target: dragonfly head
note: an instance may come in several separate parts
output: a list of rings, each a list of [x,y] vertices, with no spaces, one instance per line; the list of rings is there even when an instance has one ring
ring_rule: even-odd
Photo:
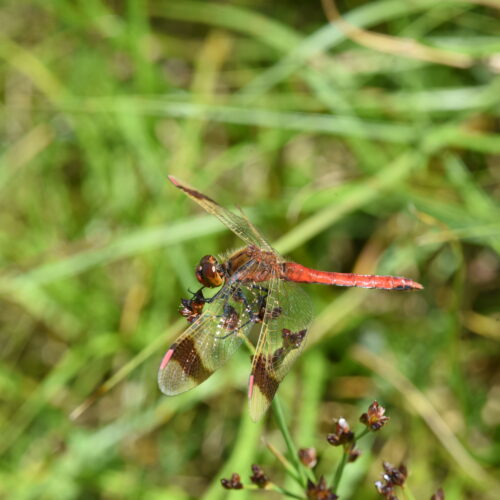
[[[218,262],[214,256],[210,255],[206,255],[201,259],[199,264],[196,270],[196,277],[200,283],[204,286],[212,288],[217,287],[223,284],[224,280],[224,273],[222,272]]]

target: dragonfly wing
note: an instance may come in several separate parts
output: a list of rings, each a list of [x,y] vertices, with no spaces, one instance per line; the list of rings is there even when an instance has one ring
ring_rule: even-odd
[[[216,216],[224,225],[230,229],[248,245],[254,245],[272,252],[272,247],[250,221],[246,218],[235,214],[224,208],[212,199],[193,188],[186,185],[174,177],[169,175],[169,179],[174,185],[185,193],[205,210],[210,213]]]
[[[303,349],[310,324],[312,320],[312,308],[310,300],[306,293],[295,283],[284,281],[276,276],[266,284],[269,290],[266,305],[266,310],[255,354],[253,360],[248,391],[250,414],[254,421],[258,420],[269,407],[280,384]]]
[[[232,356],[252,327],[252,323],[248,308],[246,304],[258,298],[251,297],[252,290],[241,291],[237,284],[225,284],[213,302],[204,304],[202,315],[178,337],[165,354],[158,373],[158,383],[162,392],[167,395],[175,395],[186,391],[198,385],[206,379]],[[247,298],[246,303],[242,302],[241,297],[243,292]]]

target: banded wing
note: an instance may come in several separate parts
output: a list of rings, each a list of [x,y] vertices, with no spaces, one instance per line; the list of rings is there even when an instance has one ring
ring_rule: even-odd
[[[212,373],[220,367],[233,355],[253,326],[259,319],[259,312],[262,308],[263,298],[266,292],[259,287],[255,288],[248,287],[238,281],[228,281],[219,291],[212,302],[204,304],[202,313],[195,322],[184,331],[168,349],[161,363],[158,375],[158,383],[162,392],[167,395],[175,395],[186,391],[198,385],[208,378]]]
[[[214,215],[227,227],[245,242],[249,245],[254,245],[269,251],[273,251],[271,246],[261,234],[246,217],[242,217],[227,210],[212,199],[193,188],[184,184],[173,176],[167,176],[174,185],[185,193],[205,210]]]
[[[295,283],[284,281],[275,276],[271,281],[267,282],[268,292],[264,317],[255,354],[253,360],[248,390],[249,404],[251,418],[255,421],[261,417],[269,407],[280,384],[301,352],[304,347],[309,326],[312,320],[312,308],[310,300],[306,293]]]

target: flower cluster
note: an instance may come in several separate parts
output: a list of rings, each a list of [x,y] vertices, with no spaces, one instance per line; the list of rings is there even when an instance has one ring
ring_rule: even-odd
[[[347,462],[353,462],[360,456],[360,451],[354,448],[356,442],[354,433],[350,429],[348,422],[343,418],[341,418],[336,421],[335,428],[335,432],[327,435],[327,441],[333,446],[343,446],[347,457]]]
[[[241,479],[239,474],[235,473],[233,473],[230,479],[221,479],[221,483],[223,487],[224,488],[229,490],[230,489],[243,489],[243,484],[241,483]]]
[[[335,432],[327,435],[327,440],[331,445],[336,446],[348,444],[354,441],[354,433],[350,429],[348,422],[342,417],[336,421],[335,426]]]
[[[315,448],[301,448],[298,452],[299,459],[302,464],[307,468],[312,469],[316,466],[318,461],[317,458],[317,453]]]
[[[443,500],[445,499],[444,492],[442,488],[440,488],[431,496],[431,500]]]
[[[328,487],[324,476],[321,476],[317,484],[314,483],[310,480],[308,480],[306,492],[307,498],[309,500],[335,500],[339,497],[332,491],[332,489]]]
[[[358,440],[370,432],[377,432],[390,420],[385,414],[385,408],[374,401],[360,417],[360,421],[365,425],[364,429],[356,435],[351,429],[347,420],[342,417],[335,420],[333,432],[328,434],[326,438],[330,445],[343,448],[343,455],[337,466],[335,471],[331,471],[331,479],[327,480],[322,474],[318,480],[314,470],[318,463],[318,455],[315,448],[302,448],[296,451],[293,446],[289,446],[289,460],[268,444],[271,451],[285,467],[302,491],[300,498],[307,498],[307,500],[335,500],[339,497],[336,494],[345,466],[359,457],[360,452],[356,447]],[[240,475],[236,473],[232,474],[231,479],[221,479],[222,486],[227,489],[257,489],[275,491],[286,497],[299,498],[296,493],[288,491],[272,482],[266,474],[261,466],[253,464],[251,468],[250,484],[244,485],[241,481]],[[382,479],[374,483],[379,494],[387,500],[398,500],[396,489],[404,487],[408,474],[405,465],[394,466],[384,461]],[[440,489],[432,496],[431,500],[444,500],[444,492]],[[190,299],[194,301],[199,299]]]
[[[360,422],[367,426],[371,431],[378,431],[391,419],[385,415],[385,408],[380,405],[377,401],[374,401],[368,409],[367,413],[363,413],[360,418]]]
[[[375,486],[380,495],[384,496],[388,500],[399,500],[395,493],[394,489],[396,486],[403,487],[407,477],[407,468],[402,464],[397,468],[385,461],[383,465],[384,472],[382,481],[375,482]]]
[[[256,464],[251,465],[252,472],[252,476],[250,476],[250,481],[260,489],[264,489],[271,483],[269,479],[264,472],[262,468]],[[233,473],[230,479],[221,479],[221,485],[226,489],[243,489],[244,485],[241,483],[241,479],[239,474]]]
[[[251,482],[256,485],[260,488],[262,489],[266,487],[270,482],[268,478],[265,474],[263,470],[259,465],[253,464],[251,467],[253,475],[250,478]]]

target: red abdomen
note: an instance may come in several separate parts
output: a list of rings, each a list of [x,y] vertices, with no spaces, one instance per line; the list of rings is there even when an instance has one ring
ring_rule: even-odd
[[[423,289],[422,285],[409,279],[402,277],[367,275],[348,273],[329,272],[314,270],[293,262],[285,262],[282,268],[282,279],[302,283],[314,283],[341,286],[368,288],[375,288],[391,290],[400,290]]]

